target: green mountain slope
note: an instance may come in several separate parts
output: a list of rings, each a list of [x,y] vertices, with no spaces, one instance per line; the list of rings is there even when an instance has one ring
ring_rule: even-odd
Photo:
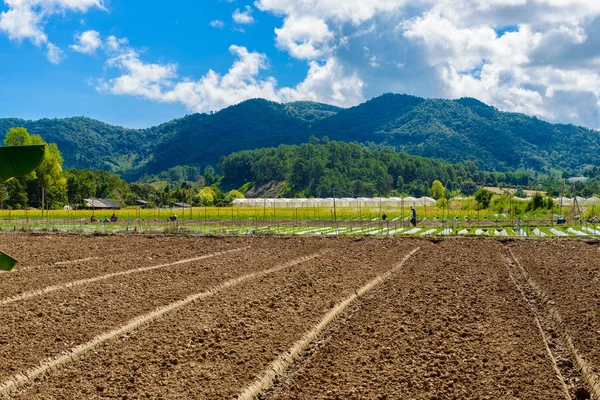
[[[40,134],[49,142],[56,142],[63,153],[66,168],[98,168],[121,173],[132,179],[146,173],[154,174],[178,165],[217,165],[221,157],[240,151],[308,142],[311,136],[327,136],[333,140],[391,146],[411,154],[442,159],[454,163],[467,160],[474,160],[481,169],[496,170],[531,168],[540,171],[555,169],[578,171],[587,165],[600,165],[600,132],[570,125],[552,124],[521,114],[501,112],[476,100],[467,98],[457,100],[425,99],[407,95],[387,94],[348,109],[310,102],[281,104],[259,99],[246,101],[213,114],[192,114],[152,128],[140,130],[120,128],[85,118],[77,118],[31,121],[0,118],[0,133],[4,134],[12,126],[25,126],[32,133]]]
[[[25,127],[32,134],[39,134],[48,142],[57,144],[65,161],[65,168],[83,168],[101,169],[114,172],[125,172],[144,166],[152,156],[155,144],[160,140],[156,135],[160,133],[152,129],[144,130],[130,129],[109,125],[99,121],[83,117],[75,117],[63,119],[43,119],[35,121],[30,121],[19,119],[0,119],[0,139],[4,140],[5,133],[12,127]]]

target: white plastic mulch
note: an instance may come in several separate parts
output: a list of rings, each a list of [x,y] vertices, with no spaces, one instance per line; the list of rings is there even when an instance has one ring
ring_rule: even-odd
[[[579,237],[584,237],[589,236],[588,234],[574,229],[572,228],[568,228],[567,231],[574,234]]]
[[[564,232],[560,231],[555,228],[551,228],[550,230],[555,236],[560,237],[568,237],[569,235]]]

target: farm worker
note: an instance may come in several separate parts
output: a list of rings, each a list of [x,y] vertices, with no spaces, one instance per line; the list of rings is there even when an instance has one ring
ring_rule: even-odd
[[[90,222],[92,223],[97,222],[97,220],[95,216],[94,215],[90,218]]]
[[[115,213],[113,213],[111,217],[110,221],[114,223],[117,222],[118,219]]]
[[[417,213],[416,209],[412,206],[410,208],[412,211],[412,217],[410,221],[410,223],[414,226],[412,227],[416,227],[417,223]]]

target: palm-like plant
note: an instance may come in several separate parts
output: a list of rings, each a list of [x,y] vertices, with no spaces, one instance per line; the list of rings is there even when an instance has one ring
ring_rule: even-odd
[[[46,145],[35,145],[31,146],[18,146],[0,147],[0,183],[4,183],[11,179],[27,175],[34,171],[39,164],[43,161],[45,153]],[[6,271],[10,271],[16,267],[18,261],[0,251],[0,270]]]

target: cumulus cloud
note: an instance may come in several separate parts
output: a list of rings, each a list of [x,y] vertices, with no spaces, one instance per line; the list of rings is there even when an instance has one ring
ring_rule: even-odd
[[[57,64],[64,58],[63,52],[55,45],[49,42],[44,27],[46,20],[52,15],[69,11],[74,12],[86,12],[92,8],[105,9],[102,0],[3,0],[8,9],[0,14],[0,31],[3,31],[10,39],[19,41],[28,40],[37,46],[46,45],[47,51],[47,57],[50,62]]]
[[[275,30],[275,42],[278,48],[288,52],[293,58],[324,62],[333,60],[346,70],[352,70],[365,83],[362,87],[365,97],[376,96],[383,91],[396,90],[427,97],[476,97],[503,110],[533,114],[553,121],[572,122],[598,128],[600,123],[600,2],[585,0],[378,0],[349,0],[342,3],[335,0],[255,0],[255,7],[283,19],[281,26]],[[568,98],[570,105],[562,104]]]
[[[254,19],[252,15],[252,9],[250,6],[246,6],[244,10],[245,11],[240,11],[240,9],[236,9],[232,16],[233,19],[235,23],[245,25],[254,23]]]
[[[74,36],[76,43],[70,46],[73,51],[78,52],[84,54],[94,54],[98,48],[102,46],[102,41],[99,32],[94,30],[90,30]]]
[[[475,97],[502,110],[533,114],[553,121],[570,122],[600,128],[600,2],[584,0],[345,0],[255,0],[254,7],[247,6],[232,13],[235,30],[254,22],[257,11],[273,14],[282,21],[274,31],[273,41],[276,48],[306,63],[307,73],[302,82],[282,88],[270,71],[267,55],[234,45],[229,48],[235,60],[227,71],[210,70],[202,77],[181,77],[176,63],[157,63],[145,60],[141,51],[131,48],[127,40],[110,36],[103,41],[97,31],[88,31],[77,36],[71,49],[90,55],[101,49],[106,53],[109,78],[96,82],[98,90],[114,94],[138,96],[159,102],[177,102],[194,111],[216,110],[252,97],[261,97],[276,101],[314,100],[344,106],[350,106],[387,91],[403,92],[426,97]],[[44,25],[49,15],[67,11],[85,12],[93,8],[103,9],[101,0],[4,0],[9,9],[0,14],[0,28],[13,40],[28,40],[37,45],[46,46],[49,61],[58,62],[65,56],[46,36]],[[216,28],[224,28],[224,21],[214,20],[209,25]]]
[[[181,103],[191,110],[197,112],[206,112],[220,109],[253,98],[263,98],[280,102],[303,100],[325,101],[329,103],[344,106],[355,104],[363,100],[362,91],[363,82],[354,74],[347,74],[344,68],[334,58],[323,64],[311,61],[306,79],[295,87],[279,87],[275,78],[261,74],[269,67],[266,55],[256,52],[251,52],[245,47],[233,45],[229,49],[236,60],[224,75],[210,69],[200,80],[178,76],[176,64],[156,64],[143,62],[139,53],[133,49],[129,48],[125,40],[121,40],[118,46],[114,45],[117,38],[112,38],[110,48],[119,52],[108,60],[107,65],[120,71],[121,75],[115,78],[98,81],[97,90],[113,94],[138,96],[159,102]]]
[[[322,19],[312,16],[303,16],[297,17],[293,16],[286,19],[282,28],[275,30],[277,46],[281,49],[287,51],[294,57],[300,59],[317,59],[330,51],[329,44],[334,37],[327,24]]]

